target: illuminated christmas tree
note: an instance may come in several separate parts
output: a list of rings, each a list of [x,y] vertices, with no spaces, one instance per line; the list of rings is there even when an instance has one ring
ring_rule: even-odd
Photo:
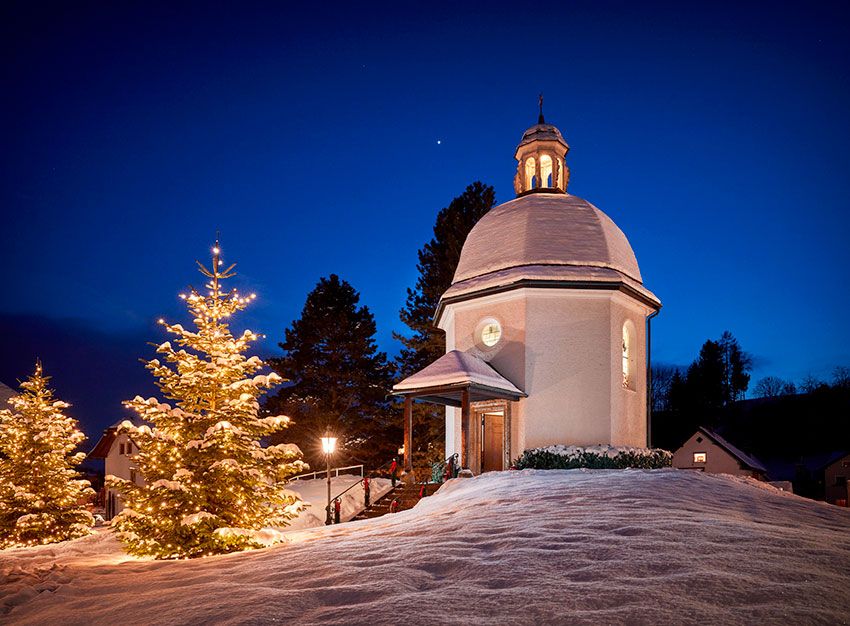
[[[116,477],[107,477],[108,484],[121,492],[125,507],[113,522],[129,553],[164,558],[186,558],[260,547],[262,537],[271,534],[261,529],[283,527],[302,507],[296,496],[285,489],[285,479],[306,469],[297,446],[286,444],[262,446],[261,439],[287,426],[290,418],[282,416],[259,417],[259,397],[283,379],[275,373],[254,375],[265,365],[257,356],[246,357],[244,353],[260,337],[249,329],[234,337],[227,323],[233,314],[245,309],[255,297],[222,290],[221,282],[234,275],[232,265],[223,270],[218,242],[213,249],[212,270],[199,263],[200,270],[208,279],[205,296],[194,289],[187,295],[183,294],[197,329],[191,332],[179,324],[160,322],[177,340],[159,345],[156,351],[164,357],[146,362],[167,402],[139,397],[125,403],[148,424],[135,426],[126,420],[121,427],[140,449],[133,461],[146,482],[140,486]]]
[[[88,480],[81,479],[74,467],[85,458],[85,453],[74,452],[85,437],[74,419],[62,413],[70,404],[54,398],[53,392],[47,385],[49,378],[43,374],[41,364],[37,362],[35,373],[20,385],[22,392],[8,400],[12,408],[0,410],[0,548],[51,543],[84,536],[91,532],[93,517],[84,507],[85,500],[94,495]]]

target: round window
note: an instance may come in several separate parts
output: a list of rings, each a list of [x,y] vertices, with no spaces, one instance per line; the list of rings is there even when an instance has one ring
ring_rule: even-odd
[[[488,347],[495,346],[499,341],[501,337],[502,331],[500,324],[494,320],[488,320],[482,328],[480,336],[483,344]]]

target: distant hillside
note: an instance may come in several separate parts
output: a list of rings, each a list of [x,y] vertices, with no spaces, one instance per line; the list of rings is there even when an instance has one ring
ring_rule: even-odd
[[[839,450],[850,451],[850,389],[826,388],[812,393],[739,401],[725,411],[704,418],[662,412],[653,414],[653,445],[674,451],[701,425],[712,426],[737,446],[763,460],[782,460],[793,461],[801,457],[826,454]]]

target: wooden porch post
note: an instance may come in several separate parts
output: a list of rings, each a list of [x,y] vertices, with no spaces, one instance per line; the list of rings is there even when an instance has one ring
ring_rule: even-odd
[[[404,398],[404,469],[408,472],[412,472],[412,454],[413,450],[412,443],[412,408],[413,400],[410,396]]]
[[[461,435],[461,468],[468,469],[471,456],[469,452],[470,434],[470,423],[471,419],[469,393],[468,389],[463,389],[461,395],[461,418],[462,422]]]

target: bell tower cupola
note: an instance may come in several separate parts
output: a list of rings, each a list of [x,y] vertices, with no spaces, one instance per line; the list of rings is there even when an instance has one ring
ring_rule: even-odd
[[[539,112],[538,123],[525,131],[515,153],[518,163],[517,172],[514,179],[514,187],[517,197],[537,192],[548,193],[566,193],[569,177],[569,169],[566,165],[565,158],[569,150],[569,146],[555,126],[545,123],[543,112],[543,98],[542,93],[539,98]]]

